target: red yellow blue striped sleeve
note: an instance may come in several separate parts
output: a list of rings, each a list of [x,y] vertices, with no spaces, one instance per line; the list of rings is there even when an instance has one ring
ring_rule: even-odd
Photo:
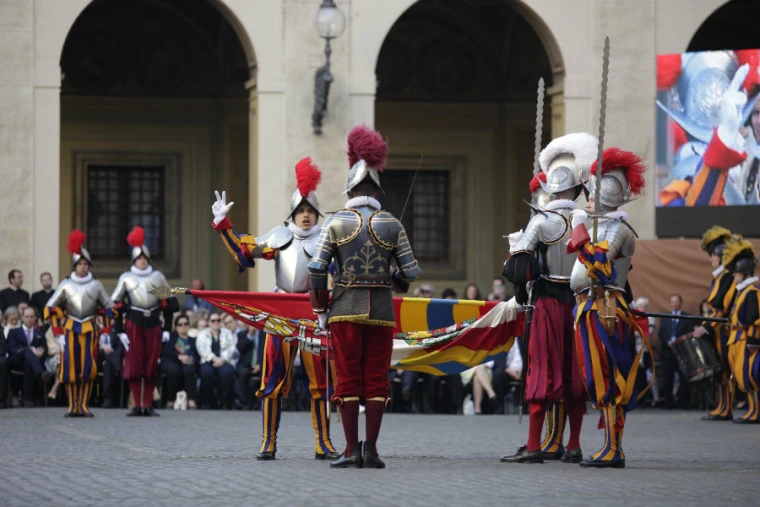
[[[728,176],[728,170],[744,161],[747,155],[737,151],[725,145],[718,135],[716,129],[709,144],[698,169],[694,176],[690,187],[686,195],[685,205],[689,207],[698,206],[720,206]]]
[[[268,260],[274,259],[278,251],[267,246],[259,247],[254,236],[246,234],[238,234],[234,229],[230,220],[226,217],[217,224],[212,223],[213,228],[219,233],[226,247],[241,270],[255,267],[255,258],[262,258]]]

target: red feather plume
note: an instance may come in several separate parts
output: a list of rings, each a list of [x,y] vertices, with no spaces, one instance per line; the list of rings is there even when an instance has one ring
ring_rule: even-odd
[[[383,139],[380,133],[365,125],[353,127],[348,136],[348,149],[347,153],[349,161],[349,169],[360,160],[364,160],[370,167],[382,172],[387,162],[388,152],[388,145]]]
[[[72,254],[81,254],[81,248],[85,240],[85,235],[80,229],[74,229],[70,234],[67,240],[67,247],[68,251]]]
[[[131,247],[140,247],[144,244],[145,236],[145,232],[143,228],[139,226],[134,226],[133,230],[129,233],[127,237],[127,241]]]
[[[530,190],[531,194],[539,190],[541,187],[540,181],[546,182],[547,180],[545,172],[541,171],[533,177],[530,183]]]
[[[676,83],[682,71],[682,61],[681,54],[666,54],[657,56],[656,70],[657,78],[657,89],[662,91],[672,88]]]
[[[299,161],[295,166],[297,185],[298,190],[302,197],[307,197],[311,192],[316,190],[321,180],[321,173],[319,169],[309,156]]]
[[[748,49],[744,50],[739,50],[735,51],[739,66],[748,63],[750,67],[749,72],[743,84],[744,90],[748,93],[752,93],[756,86],[760,85],[760,76],[758,73],[758,67],[760,64],[760,50],[756,49]]]
[[[630,186],[632,195],[640,195],[645,185],[645,181],[643,176],[646,169],[640,157],[631,152],[622,150],[618,148],[612,147],[603,151],[602,174],[607,173],[615,169],[623,169]],[[592,176],[597,174],[597,160],[592,164],[591,171]]]

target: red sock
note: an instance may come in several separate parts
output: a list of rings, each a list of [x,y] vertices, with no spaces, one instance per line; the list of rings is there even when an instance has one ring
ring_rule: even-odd
[[[570,428],[570,435],[567,447],[567,449],[580,449],[580,436],[583,419],[583,417],[586,411],[586,406],[585,402],[566,402],[566,411],[568,416]]]
[[[345,456],[351,456],[355,447],[358,445],[358,429],[359,407],[359,401],[349,401],[343,403],[341,407],[341,419],[344,431],[346,442],[346,447]]]
[[[541,435],[547,406],[546,402],[529,402],[529,436],[527,444],[527,451],[535,451],[540,450],[541,444]]]
[[[153,392],[156,385],[156,379],[150,379],[146,378],[144,383],[143,400],[143,408],[147,408],[152,406],[153,396]]]
[[[375,400],[373,401],[367,401],[365,405],[366,431],[366,443],[376,444],[379,434],[384,412],[385,405],[384,401]]]
[[[130,380],[129,385],[130,391],[133,397],[134,405],[139,408],[142,408],[141,390],[142,382],[139,378],[136,380]]]

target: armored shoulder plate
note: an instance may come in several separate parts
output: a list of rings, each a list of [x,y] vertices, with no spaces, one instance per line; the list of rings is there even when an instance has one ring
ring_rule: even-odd
[[[514,247],[514,252],[526,251],[535,252],[539,244],[549,245],[557,242],[563,237],[569,228],[567,220],[561,213],[545,210],[543,210],[532,217],[522,236]]]
[[[291,243],[293,239],[293,234],[286,226],[280,225],[264,235],[260,237],[256,238],[256,242],[260,247],[267,246],[273,249],[278,250],[283,249]]]
[[[309,258],[313,257],[316,251],[319,239],[319,233],[316,233],[307,238],[303,240],[303,249],[306,254]]]
[[[364,219],[361,213],[354,209],[343,209],[334,214],[324,227],[329,228],[331,238],[338,246],[352,241],[361,231],[364,224]]]
[[[370,234],[377,244],[386,249],[391,250],[397,246],[399,234],[402,228],[400,223],[391,213],[384,211],[377,211],[371,215],[368,221]]]

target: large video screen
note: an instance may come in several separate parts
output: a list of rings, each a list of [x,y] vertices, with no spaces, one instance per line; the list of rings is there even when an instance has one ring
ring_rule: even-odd
[[[760,206],[760,176],[757,171],[760,163],[760,76],[758,69],[760,50],[738,50],[734,51],[714,51],[659,55],[657,59],[656,174],[655,188],[657,207],[662,208]]]

